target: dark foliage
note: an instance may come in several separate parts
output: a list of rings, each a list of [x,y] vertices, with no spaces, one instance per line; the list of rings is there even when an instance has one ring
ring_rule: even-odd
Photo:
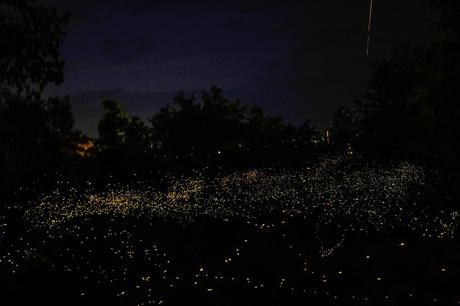
[[[5,85],[12,89],[15,93],[24,94],[29,98],[38,98],[45,86],[50,83],[59,84],[63,82],[63,62],[60,56],[59,48],[64,34],[64,28],[70,15],[57,13],[57,10],[43,7],[30,0],[1,0],[0,5],[0,85]]]
[[[161,169],[174,169],[178,171],[186,171],[196,168],[204,168],[229,167],[234,168],[275,165],[292,166],[301,164],[312,159],[315,151],[314,138],[317,134],[316,130],[310,127],[307,123],[299,127],[283,123],[281,119],[266,116],[261,108],[242,106],[239,101],[229,101],[222,94],[222,90],[212,86],[209,91],[203,91],[199,102],[194,96],[187,98],[180,92],[174,99],[173,104],[163,108],[150,119],[150,126],[145,125],[139,118],[128,116],[115,101],[103,101],[104,115],[99,124],[98,157],[104,169],[112,174],[118,171],[118,174],[151,171]]]
[[[14,185],[27,182],[41,175],[52,173],[68,165],[73,154],[75,144],[80,135],[74,128],[74,123],[70,104],[67,99],[55,98],[50,98],[42,102],[28,102],[18,95],[9,95],[0,101],[0,179],[4,185]]]
[[[59,98],[42,99],[41,93],[46,85],[50,83],[60,84],[63,80],[63,62],[60,57],[59,48],[64,34],[63,29],[69,16],[59,14],[56,10],[43,7],[27,0],[1,0],[0,5],[0,187],[10,185],[29,182],[41,175],[49,173],[63,167],[67,164],[68,159],[65,155],[71,155],[73,150],[72,146],[79,134],[74,130],[74,122],[70,104],[67,99]]]
[[[458,170],[460,165],[458,157],[460,153],[457,143],[460,138],[460,128],[457,121],[460,116],[460,71],[458,63],[460,63],[460,42],[458,22],[459,10],[457,1],[433,1],[435,5],[441,9],[443,20],[434,22],[440,32],[438,41],[413,47],[403,46],[397,47],[391,57],[375,65],[372,77],[369,83],[369,91],[364,102],[355,102],[338,110],[331,129],[334,145],[340,149],[345,143],[350,144],[355,151],[367,158],[385,161],[391,159],[408,159],[422,162],[440,170],[445,182],[454,185],[459,181]]]

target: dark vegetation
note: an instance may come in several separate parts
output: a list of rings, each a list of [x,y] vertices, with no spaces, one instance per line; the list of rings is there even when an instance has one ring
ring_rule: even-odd
[[[100,184],[143,179],[157,183],[156,179],[164,175],[180,176],[196,169],[212,175],[218,172],[264,167],[281,168],[299,168],[314,164],[319,157],[344,155],[383,164],[396,160],[408,160],[436,170],[437,194],[432,197],[431,210],[446,206],[457,207],[459,178],[460,97],[460,2],[454,0],[432,1],[442,14],[442,19],[433,23],[444,35],[438,41],[422,45],[397,47],[391,57],[375,65],[367,96],[342,106],[336,111],[328,131],[320,131],[307,123],[296,126],[268,116],[261,109],[226,99],[224,91],[214,86],[200,95],[188,97],[181,93],[146,122],[125,113],[116,101],[103,101],[104,113],[98,126],[99,138],[90,139],[75,128],[70,102],[64,97],[43,98],[42,93],[47,84],[63,82],[63,62],[58,52],[68,17],[52,9],[41,7],[30,1],[0,0],[0,196],[0,224],[8,224],[8,233],[0,237],[0,254],[14,251],[15,244],[30,243],[35,244],[46,260],[25,262],[24,269],[12,275],[0,266],[0,305],[18,305],[46,301],[47,305],[81,305],[85,304],[134,305],[139,301],[134,297],[113,297],[118,288],[90,286],[88,296],[80,296],[81,288],[89,286],[79,276],[58,268],[75,259],[58,254],[69,245],[76,246],[79,240],[68,236],[63,240],[50,238],[43,232],[33,232],[23,223],[20,206],[26,207],[40,195],[55,187],[57,181],[68,181],[75,185],[85,184],[88,180]],[[413,238],[410,250],[394,247],[402,239],[410,239],[406,233],[394,232],[369,236],[354,235],[337,254],[323,261],[309,249],[301,250],[311,256],[318,274],[344,269],[349,272],[347,279],[331,284],[337,294],[360,295],[366,291],[371,305],[386,305],[387,301],[378,298],[390,294],[397,305],[421,305],[434,296],[445,297],[448,303],[458,302],[458,280],[460,251],[456,240],[448,243]],[[265,279],[277,278],[296,265],[281,246],[284,239],[273,232],[257,238],[245,224],[215,224],[209,219],[185,228],[157,219],[154,228],[142,229],[145,220],[122,220],[111,224],[99,219],[82,221],[81,227],[95,227],[101,232],[127,227],[146,242],[160,241],[172,251],[178,264],[171,269],[182,272],[195,269],[197,262],[213,260],[224,242],[234,247],[241,237],[259,241],[239,270],[272,268]],[[246,291],[245,286],[227,282],[211,297],[205,292],[198,293],[188,287],[170,288],[161,279],[151,295],[160,294],[173,304],[186,305],[189,300],[198,305],[291,305],[304,300],[300,294],[284,289],[277,291],[265,289],[257,293]],[[385,287],[370,288],[368,271],[389,270],[392,281]],[[314,244],[305,225],[299,222],[284,231],[307,236],[296,238],[303,245]],[[332,295],[310,298],[310,302],[321,304],[335,303]],[[305,283],[315,290],[323,285],[297,275],[293,282]],[[364,268],[357,263],[366,254],[371,254],[376,260]],[[400,292],[403,288],[416,288],[417,298],[413,300]],[[445,262],[450,269],[447,277],[441,276],[436,267]],[[105,257],[100,261],[107,266],[119,264],[115,258]],[[142,271],[149,262],[143,261],[133,271]],[[342,300],[338,305],[355,305],[353,300]],[[111,247],[108,241],[98,246],[104,250]]]
[[[98,126],[99,138],[91,140],[75,129],[70,105],[66,97],[42,98],[41,93],[47,84],[63,82],[63,62],[58,54],[68,16],[26,1],[2,1],[0,77],[1,90],[0,111],[0,141],[1,186],[27,184],[45,174],[61,174],[72,179],[102,178],[111,175],[122,177],[135,173],[141,175],[168,169],[180,172],[205,166],[237,168],[279,165],[285,167],[299,166],[312,161],[319,155],[352,153],[371,160],[408,159],[421,162],[438,169],[447,182],[457,182],[459,128],[455,121],[459,115],[459,49],[458,6],[455,1],[433,1],[443,14],[441,21],[433,23],[443,34],[439,40],[429,44],[397,47],[391,57],[375,65],[367,96],[338,108],[327,132],[316,129],[307,122],[300,126],[284,123],[282,119],[268,117],[260,107],[249,107],[239,102],[226,99],[223,91],[215,87],[203,91],[202,95],[187,97],[181,92],[174,98],[172,104],[164,107],[146,122],[125,113],[116,101],[103,101],[104,115]]]

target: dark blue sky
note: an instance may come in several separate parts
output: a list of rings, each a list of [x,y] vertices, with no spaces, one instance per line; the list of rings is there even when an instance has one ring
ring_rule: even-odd
[[[374,28],[370,57],[365,56],[369,0],[286,1],[202,1],[92,0],[42,0],[38,2],[70,12],[72,15],[61,53],[66,63],[64,84],[48,90],[52,94],[71,95],[78,127],[95,136],[97,122],[101,115],[100,102],[107,97],[119,100],[130,114],[145,118],[170,101],[176,92],[182,89],[191,92],[217,85],[232,98],[239,98],[243,103],[261,105],[270,115],[283,116],[288,122],[299,123],[310,118],[316,126],[325,127],[337,105],[363,95],[370,71],[370,64],[388,54],[390,47],[399,41],[411,43],[421,41],[429,35],[427,22],[429,15],[427,8],[417,0],[375,0]]]

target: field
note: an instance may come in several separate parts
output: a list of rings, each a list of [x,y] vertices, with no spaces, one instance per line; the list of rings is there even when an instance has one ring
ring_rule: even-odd
[[[219,174],[211,177],[198,172],[185,177],[165,177],[155,183],[141,180],[125,184],[87,185],[75,187],[63,182],[50,192],[37,195],[31,190],[24,190],[17,195],[34,194],[35,200],[21,200],[8,206],[2,217],[0,232],[0,280],[11,305],[44,302],[48,305],[356,305],[452,305],[460,303],[458,224],[459,215],[455,210],[432,208],[436,198],[428,171],[405,162],[384,168],[375,166],[342,166],[338,160],[324,160],[314,167],[297,170],[262,169]]]

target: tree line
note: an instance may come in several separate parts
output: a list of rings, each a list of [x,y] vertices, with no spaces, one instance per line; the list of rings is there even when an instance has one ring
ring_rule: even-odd
[[[175,171],[179,173],[198,168],[234,168],[263,166],[296,167],[314,162],[317,156],[343,154],[384,162],[396,159],[419,161],[439,170],[442,177],[452,184],[459,181],[458,166],[459,113],[460,51],[460,6],[456,0],[438,0],[431,3],[441,12],[441,18],[433,23],[441,34],[437,41],[413,46],[398,46],[390,57],[375,65],[366,96],[341,106],[337,110],[328,129],[322,131],[311,126],[307,120],[303,125],[296,126],[266,115],[260,107],[252,107],[227,99],[221,89],[213,87],[196,96],[187,96],[180,92],[172,102],[151,116],[147,122],[124,112],[118,102],[110,100],[102,102],[104,113],[98,125],[99,136],[95,139],[88,138],[75,128],[70,101],[64,97],[43,98],[42,92],[49,83],[59,84],[63,82],[63,63],[59,51],[69,16],[26,0],[1,0],[0,5],[0,186],[29,182],[40,176],[60,174],[75,179],[93,177],[151,175],[159,171]]]

